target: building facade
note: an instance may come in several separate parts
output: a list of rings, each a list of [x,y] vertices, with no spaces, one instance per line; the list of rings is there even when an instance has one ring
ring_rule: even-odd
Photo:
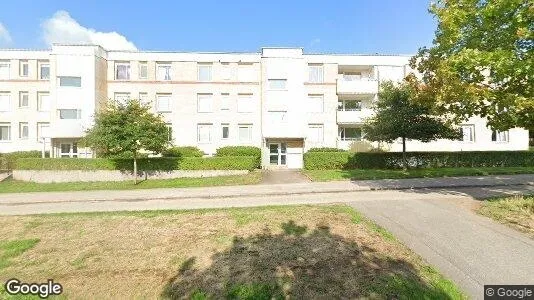
[[[15,50],[0,50],[0,152],[35,150],[49,151],[53,157],[92,157],[91,149],[80,148],[77,142],[92,125],[94,114],[110,99],[121,101],[128,98],[135,98],[150,104],[154,112],[162,115],[168,125],[170,142],[178,146],[197,146],[208,155],[214,154],[217,148],[229,145],[246,145],[262,147],[263,167],[301,168],[303,153],[313,147],[334,147],[346,149],[358,146],[364,136],[361,130],[362,122],[373,113],[372,104],[376,99],[380,82],[387,80],[400,81],[409,71],[408,56],[304,54],[302,48],[264,48],[258,53],[194,53],[107,51],[96,45],[54,45],[51,50],[39,51]],[[475,117],[462,125],[464,137],[461,141],[440,140],[428,143],[409,141],[408,151],[528,150],[528,130],[512,129],[506,132],[495,132],[488,128],[484,119]],[[389,151],[401,151],[401,144],[396,142],[382,147]]]

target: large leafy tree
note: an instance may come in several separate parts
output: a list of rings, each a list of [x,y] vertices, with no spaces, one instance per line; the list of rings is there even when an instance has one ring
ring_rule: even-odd
[[[427,142],[442,138],[451,139],[456,139],[460,138],[460,130],[454,127],[450,121],[445,119],[441,116],[432,115],[431,107],[419,102],[413,101],[413,92],[412,87],[405,83],[395,84],[391,82],[385,82],[380,87],[379,97],[375,105],[375,114],[372,118],[367,119],[362,129],[365,133],[365,139],[372,141],[386,142],[390,143],[398,139],[402,139],[403,151],[403,165],[405,170],[408,167],[406,159],[406,144],[407,140],[418,140],[423,142]]]
[[[84,139],[84,143],[100,153],[104,153],[110,155],[130,154],[133,158],[133,166],[135,181],[137,184],[137,159],[141,151],[145,150],[160,153],[168,146],[168,130],[161,116],[151,113],[148,105],[142,104],[137,100],[132,99],[122,103],[112,101],[104,108],[95,115],[95,123],[93,127],[87,131]]]
[[[460,122],[473,115],[479,115],[487,118],[490,126],[498,130],[505,130],[515,127],[522,127],[534,131],[534,2],[529,0],[438,0],[430,8],[430,12],[436,17],[438,25],[432,47],[420,49],[417,55],[411,60],[411,66],[419,71],[423,77],[409,76],[408,80],[417,91],[421,100],[435,103],[437,108],[454,116]]]

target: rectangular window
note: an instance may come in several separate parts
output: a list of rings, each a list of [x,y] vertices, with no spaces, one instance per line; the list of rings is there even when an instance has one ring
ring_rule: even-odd
[[[80,119],[81,117],[81,110],[73,109],[59,109],[58,111],[59,115],[59,119]]]
[[[20,123],[19,124],[19,139],[28,139],[29,131],[29,127],[27,122],[22,122]]]
[[[139,100],[141,104],[145,104],[146,105],[150,104],[150,102],[148,98],[148,94],[145,92],[140,92],[139,95]]]
[[[50,77],[50,64],[47,62],[40,62],[39,65],[39,78],[42,80],[48,80]]]
[[[50,96],[48,92],[38,92],[38,111],[50,111]]]
[[[268,111],[269,121],[276,124],[277,123],[287,122],[286,116],[287,112],[288,111]]]
[[[28,77],[29,73],[29,64],[27,60],[21,60],[20,63],[20,76],[23,77]]]
[[[8,123],[0,123],[0,141],[10,141],[11,139],[11,125]]]
[[[240,124],[238,125],[238,129],[239,141],[242,142],[248,142],[252,141],[252,124]]]
[[[492,131],[492,141],[497,142],[508,142],[509,140],[509,131],[502,131],[504,132],[496,131]]]
[[[474,142],[475,140],[475,126],[473,125],[461,125],[460,129],[463,137],[463,142]]]
[[[310,64],[309,67],[309,82],[314,83],[322,83],[323,81],[323,65],[314,64]]]
[[[253,64],[251,63],[240,63],[238,66],[238,81],[241,82],[251,82],[256,81],[256,76],[254,76],[254,71]]]
[[[11,111],[11,97],[10,93],[6,92],[2,92],[1,94],[0,92],[0,111]]]
[[[139,79],[147,79],[148,77],[148,67],[147,62],[139,62]]]
[[[43,139],[48,138],[50,137],[49,130],[50,125],[47,123],[41,122],[43,123],[37,123],[37,141],[42,143]]]
[[[308,107],[308,112],[317,113],[322,113],[324,110],[324,96],[322,95],[308,95],[309,100]]]
[[[213,99],[212,94],[197,94],[197,112],[202,113],[213,112]]]
[[[362,101],[360,100],[342,100],[338,102],[338,110],[341,111],[360,111],[362,108]]]
[[[130,93],[116,93],[118,92],[114,93],[114,99],[117,103],[121,103],[123,104],[127,103],[130,98]]]
[[[157,70],[156,79],[159,81],[165,81],[172,80],[172,76],[171,72],[172,72],[171,68],[171,64],[158,63],[157,66]]]
[[[198,81],[206,82],[212,80],[212,65],[210,64],[198,64],[198,75],[197,77]]]
[[[130,78],[130,63],[128,62],[116,62],[115,65],[115,79],[118,80],[129,80]]]
[[[212,124],[198,124],[197,127],[197,141],[200,143],[210,143],[212,140]]]
[[[253,112],[254,108],[253,105],[252,94],[241,94],[239,95],[238,96],[237,111],[241,113],[244,113]]]
[[[287,86],[287,79],[268,79],[268,86],[269,90],[286,90]]]
[[[339,136],[340,140],[345,141],[357,141],[361,140],[362,136],[361,128],[351,127],[340,127],[339,130]]]
[[[343,75],[343,80],[348,81],[355,81],[360,80],[362,79],[362,75],[361,72],[344,72]]]
[[[29,105],[29,96],[28,92],[19,92],[19,108],[27,108]]]
[[[168,123],[166,124],[167,130],[167,141],[171,142],[173,139],[173,134],[172,123]]]
[[[231,80],[231,68],[229,63],[223,63],[222,61],[221,66],[221,78],[224,80]]]
[[[160,94],[155,96],[157,101],[156,106],[158,112],[170,112],[171,110],[171,95],[167,94]]]
[[[229,124],[227,123],[223,123],[222,125],[221,123],[222,135],[222,139],[228,139],[229,137]]]
[[[81,77],[65,76],[60,76],[59,79],[59,86],[64,87],[81,87]]]
[[[0,61],[0,79],[5,80],[10,79],[10,62],[8,61]]]
[[[324,128],[323,124],[309,124],[308,127],[308,133],[306,142],[317,143],[322,143],[324,138]]]
[[[221,102],[220,107],[221,111],[229,111],[230,109],[230,97],[229,93],[222,93],[221,96]]]

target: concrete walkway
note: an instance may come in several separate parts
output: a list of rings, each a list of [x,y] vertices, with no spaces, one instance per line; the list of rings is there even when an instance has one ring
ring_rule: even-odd
[[[310,182],[309,178],[302,174],[299,170],[287,169],[282,169],[278,170],[262,170],[262,179],[261,184],[278,184],[299,183]]]

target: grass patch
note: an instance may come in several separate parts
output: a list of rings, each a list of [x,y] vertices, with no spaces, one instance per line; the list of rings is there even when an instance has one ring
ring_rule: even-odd
[[[0,240],[0,269],[8,267],[11,263],[12,259],[20,255],[26,251],[34,247],[39,241],[39,239],[25,239],[23,240]]]
[[[478,213],[491,218],[501,223],[506,224],[512,227],[528,234],[534,238],[534,196],[523,196],[519,195],[510,197],[489,199],[483,202],[482,206],[478,209]]]
[[[307,175],[314,181],[352,180],[394,179],[415,178],[428,178],[443,177],[466,176],[504,175],[521,174],[530,174],[534,173],[534,167],[510,167],[492,168],[445,168],[423,169],[410,169],[406,171],[400,170],[363,169],[345,170],[304,170],[303,172]]]
[[[260,172],[252,172],[246,175],[225,176],[197,178],[157,179],[152,179],[140,182],[136,186],[132,181],[88,182],[56,183],[39,183],[19,181],[10,179],[0,182],[0,193],[35,192],[72,191],[105,190],[127,190],[140,189],[163,188],[196,187],[215,186],[255,184],[260,182],[261,176]]]
[[[9,216],[0,218],[0,241],[16,235],[22,239],[39,238],[39,244],[24,261],[12,260],[10,267],[0,269],[0,278],[17,277],[29,282],[40,282],[50,277],[64,286],[66,298],[109,298],[264,299],[303,299],[376,298],[461,299],[465,297],[453,284],[423,262],[419,257],[393,238],[389,240],[385,231],[348,206],[321,206],[302,205],[182,211],[127,212]]]

